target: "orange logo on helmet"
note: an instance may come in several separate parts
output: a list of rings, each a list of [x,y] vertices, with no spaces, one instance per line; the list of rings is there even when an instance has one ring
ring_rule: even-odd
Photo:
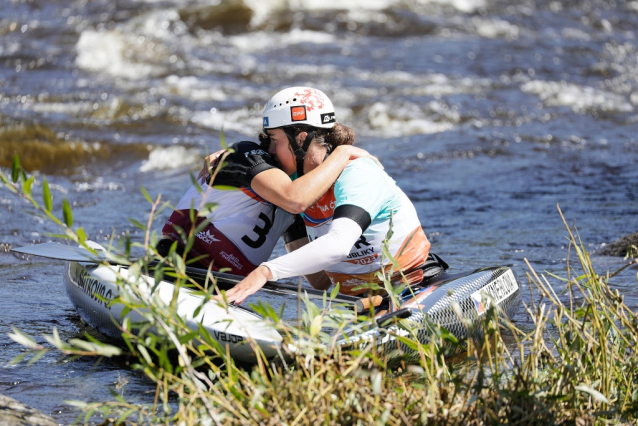
[[[293,122],[296,121],[302,121],[306,120],[306,110],[305,106],[293,106],[295,107],[291,107],[291,119]]]

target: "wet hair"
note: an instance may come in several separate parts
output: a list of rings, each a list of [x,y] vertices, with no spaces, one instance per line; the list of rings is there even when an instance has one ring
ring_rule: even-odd
[[[340,123],[336,123],[332,128],[328,129],[311,127],[312,126],[299,125],[291,126],[295,137],[302,132],[308,132],[313,131],[315,132],[313,140],[326,148],[328,154],[339,145],[353,145],[356,137],[354,130]],[[270,139],[265,128],[258,136],[262,149],[267,150],[270,143]]]

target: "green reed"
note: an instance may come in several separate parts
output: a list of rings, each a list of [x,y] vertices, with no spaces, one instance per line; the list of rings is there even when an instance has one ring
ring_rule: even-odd
[[[154,218],[168,205],[144,192],[152,211],[147,223],[131,222],[144,230],[144,242],[132,242],[128,235],[111,241],[109,258],[126,263],[132,247],[144,250],[145,256],[129,264],[129,276],[119,279],[120,296],[108,303],[119,303],[145,317],[138,325],[125,320],[121,327],[124,349],[105,344],[90,337],[62,342],[55,331],[47,339],[52,347],[70,356],[128,356],[134,360],[133,366],[156,385],[154,403],[146,405],[132,404],[114,390],[112,401],[66,401],[81,411],[80,421],[88,422],[96,412],[103,414],[106,423],[120,424],[245,425],[385,424],[392,425],[441,424],[580,424],[635,423],[638,417],[638,322],[635,311],[626,305],[621,294],[608,286],[613,274],[597,275],[582,242],[565,223],[571,249],[564,277],[537,273],[529,263],[527,277],[531,293],[523,312],[532,325],[523,331],[492,305],[479,324],[469,324],[475,337],[459,343],[445,329],[430,323],[431,340],[423,345],[412,335],[399,337],[400,345],[417,350],[418,356],[409,360],[379,352],[374,341],[347,348],[334,344],[341,331],[356,322],[374,321],[355,317],[354,313],[332,302],[336,290],[319,307],[300,295],[306,301],[300,324],[293,326],[281,320],[281,313],[262,303],[252,307],[284,335],[280,360],[266,359],[254,342],[249,341],[257,354],[255,366],[238,365],[223,347],[203,329],[191,330],[176,313],[176,299],[165,303],[144,291],[145,275],[159,279],[166,274],[173,274],[177,290],[186,285],[202,294],[202,305],[218,292],[212,275],[202,284],[192,280],[185,272],[186,261],[173,250],[163,259],[154,249],[157,237],[151,230]],[[73,228],[73,214],[65,199],[60,219],[54,212],[46,178],[39,182],[26,174],[15,157],[10,176],[0,175],[6,189],[29,200],[36,211],[63,229],[57,236],[85,246],[87,238],[82,228]],[[16,364],[30,354],[32,363],[52,348],[37,345],[31,337],[15,329],[12,338],[31,349],[15,360]],[[189,247],[199,229],[182,234]],[[42,204],[34,199],[32,187],[42,193]],[[397,327],[412,329],[404,320],[395,320]],[[557,295],[552,282],[566,290]],[[384,277],[384,287],[390,289],[389,275]],[[151,269],[151,261],[160,262]]]

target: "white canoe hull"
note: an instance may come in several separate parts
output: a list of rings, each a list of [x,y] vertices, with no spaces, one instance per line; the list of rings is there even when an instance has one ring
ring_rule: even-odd
[[[413,334],[382,321],[387,315],[377,316],[376,326],[363,325],[353,327],[345,332],[349,337],[336,342],[343,347],[364,345],[376,341],[377,349],[388,354],[396,352],[400,347],[395,335],[414,336],[422,343],[428,343],[431,333],[424,317],[446,328],[460,340],[467,340],[469,330],[453,308],[453,303],[457,305],[464,320],[477,324],[488,307],[482,305],[482,293],[493,295],[493,300],[510,319],[515,313],[520,301],[519,286],[509,267],[493,267],[447,278],[443,276],[426,287],[414,288],[419,293],[414,297],[405,297],[402,304],[403,318],[411,322]],[[282,336],[262,317],[241,307],[231,306],[227,309],[212,301],[207,302],[196,317],[192,315],[202,303],[202,298],[187,289],[180,289],[177,301],[177,312],[192,330],[198,330],[200,323],[223,348],[227,346],[231,356],[241,362],[254,363],[256,359],[255,352],[249,341],[257,345],[267,358],[281,356]],[[110,306],[106,301],[118,296],[117,273],[126,279],[128,271],[125,267],[74,262],[68,262],[64,280],[68,296],[84,320],[95,329],[114,339],[121,339],[121,325],[124,317],[128,317],[132,323],[144,321],[140,314],[132,311],[122,316],[124,305],[116,303]],[[172,300],[175,287],[173,283],[161,281],[154,294],[167,304]],[[147,278],[146,290],[148,294],[155,283],[152,278]],[[403,355],[416,356],[416,352],[402,348]]]
[[[267,322],[261,316],[240,307],[230,306],[226,309],[213,301],[207,302],[196,316],[192,315],[202,303],[203,298],[187,289],[180,289],[177,299],[177,314],[183,318],[191,330],[198,330],[200,324],[224,347],[228,347],[231,356],[237,360],[249,363],[256,362],[255,353],[250,343],[257,344],[266,357],[271,358],[280,354],[282,336]],[[99,265],[76,262],[67,262],[64,281],[67,294],[82,318],[92,327],[111,338],[121,340],[121,324],[126,316],[133,323],[144,321],[140,314],[132,311],[122,316],[124,305],[119,303],[110,305],[99,297],[109,301],[118,296],[119,290],[116,284],[118,274],[126,280],[129,271],[124,267],[109,265]],[[162,281],[156,287],[154,295],[167,304],[171,302],[176,287],[173,283]],[[149,295],[155,283],[154,279],[147,277],[146,283],[142,283],[141,288]]]
[[[337,337],[337,344],[346,347],[358,346],[376,342],[378,350],[387,354],[396,353],[400,346],[395,336],[415,336],[420,343],[427,343],[430,339],[431,323],[438,324],[446,328],[461,341],[467,339],[474,325],[479,325],[490,304],[494,302],[508,318],[513,318],[520,304],[520,287],[511,269],[505,266],[498,266],[452,275],[445,273],[404,291],[399,297],[401,307],[398,311],[387,313],[388,299],[375,309],[375,320],[349,327]],[[120,287],[116,283],[118,275],[125,280],[129,277],[127,267],[103,264],[96,265],[95,261],[107,258],[99,244],[90,241],[91,246],[99,250],[97,255],[84,249],[55,243],[46,243],[12,250],[21,253],[67,261],[64,282],[68,296],[84,320],[97,330],[114,339],[121,339],[121,324],[125,317],[133,323],[144,320],[139,313],[129,312],[123,317],[123,304],[109,305],[108,301],[116,297]],[[204,300],[201,296],[182,288],[177,297],[177,311],[191,330],[199,330],[200,324],[223,348],[228,347],[231,356],[239,361],[251,363],[256,361],[254,344],[269,358],[281,356],[282,337],[269,322],[253,312],[233,305],[225,308],[212,301],[206,303],[195,317],[194,313]],[[166,304],[171,302],[176,287],[173,283],[162,281],[156,286],[153,278],[147,277],[141,288],[146,297],[156,287],[154,295]],[[271,283],[271,291],[289,293],[290,287]],[[341,303],[356,303],[357,298],[342,296],[334,301]],[[222,274],[225,281],[238,282],[239,277]],[[407,329],[395,325],[394,317],[403,319]],[[417,352],[401,348],[405,355],[417,356]],[[195,277],[207,271],[192,270]],[[293,344],[287,348],[294,350]]]

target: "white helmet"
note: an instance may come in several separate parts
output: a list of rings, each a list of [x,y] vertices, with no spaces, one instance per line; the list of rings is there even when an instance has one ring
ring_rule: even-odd
[[[263,113],[263,129],[271,129],[298,124],[303,124],[318,128],[332,128],[336,122],[336,118],[333,105],[329,98],[321,91],[313,88],[305,87],[290,87],[279,92],[271,98],[265,107]]]

